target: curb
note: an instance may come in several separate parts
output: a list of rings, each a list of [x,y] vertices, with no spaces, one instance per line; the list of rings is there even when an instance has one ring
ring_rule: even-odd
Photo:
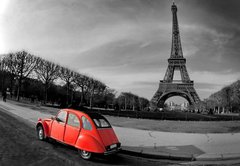
[[[200,157],[202,156],[196,157],[196,161],[219,161],[234,160],[239,160],[240,158],[240,154],[238,153],[234,153],[230,154],[205,154],[205,157]]]
[[[122,150],[118,152],[124,154],[126,154],[127,155],[140,157],[152,159],[166,159],[170,160],[187,161],[196,161],[196,157],[195,159],[194,155],[190,156],[180,156],[166,153],[164,154],[165,153],[159,154],[155,154],[145,153],[141,151],[139,152],[127,150],[122,149]]]
[[[153,159],[163,159],[181,161],[220,161],[235,160],[239,160],[240,158],[240,154],[236,153],[228,154],[204,154],[204,156],[203,157],[199,156],[190,155],[180,155],[168,153],[164,153],[164,152],[158,154],[156,153],[144,153],[144,151],[142,150],[136,151],[123,148],[119,151],[119,153],[128,155],[133,156],[146,158]]]

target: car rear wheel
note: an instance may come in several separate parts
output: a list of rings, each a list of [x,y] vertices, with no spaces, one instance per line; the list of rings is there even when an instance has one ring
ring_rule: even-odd
[[[90,160],[92,155],[92,153],[84,150],[78,150],[79,153],[82,158],[86,160]]]
[[[37,133],[38,139],[42,141],[46,139],[45,138],[44,130],[42,126],[38,126],[37,129]]]

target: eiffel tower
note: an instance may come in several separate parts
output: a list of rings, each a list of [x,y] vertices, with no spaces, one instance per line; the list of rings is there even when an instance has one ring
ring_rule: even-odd
[[[155,110],[159,107],[163,109],[165,101],[169,98],[173,96],[180,96],[186,99],[191,107],[195,108],[196,104],[200,101],[200,99],[194,88],[194,81],[190,80],[186,67],[186,60],[183,56],[182,48],[181,45],[179,29],[177,15],[177,6],[173,3],[171,9],[173,17],[172,32],[172,39],[171,54],[169,59],[168,60],[168,67],[163,80],[160,80],[159,87],[157,91],[154,95],[150,102],[150,104],[151,110]],[[176,70],[180,70],[181,80],[173,80],[174,72]]]

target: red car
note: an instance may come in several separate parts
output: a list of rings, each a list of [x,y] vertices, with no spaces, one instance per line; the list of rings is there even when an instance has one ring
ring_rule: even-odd
[[[73,146],[77,148],[80,154],[83,159],[90,159],[93,153],[95,153],[107,155],[115,153],[120,150],[120,143],[113,129],[107,119],[101,115],[97,113],[88,113],[72,109],[63,109],[58,112],[57,116],[50,119],[38,119],[38,122],[36,126],[37,134],[39,140],[44,140],[48,138],[51,138],[63,143]]]

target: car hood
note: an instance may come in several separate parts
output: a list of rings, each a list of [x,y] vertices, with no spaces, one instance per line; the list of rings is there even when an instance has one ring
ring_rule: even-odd
[[[117,143],[119,143],[118,139],[113,129],[111,128],[102,128],[97,130],[99,131],[98,132],[105,146],[107,146]]]

